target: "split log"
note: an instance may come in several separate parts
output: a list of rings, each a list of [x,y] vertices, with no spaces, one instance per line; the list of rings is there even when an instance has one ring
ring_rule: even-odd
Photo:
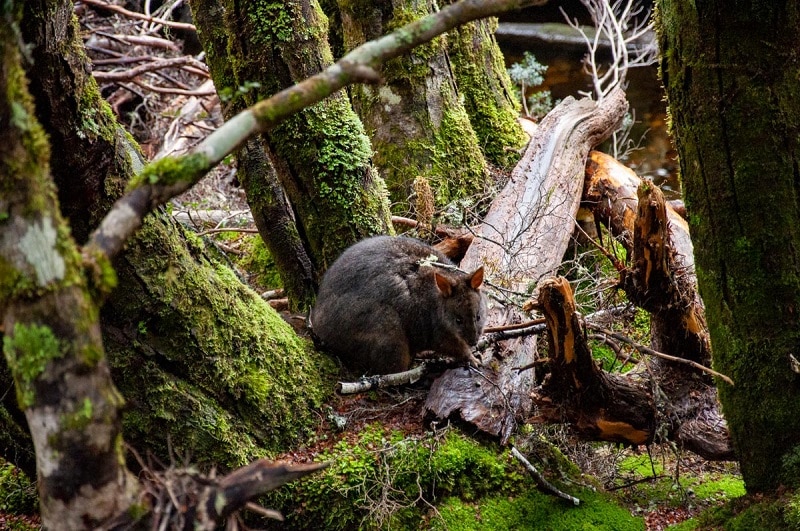
[[[580,199],[588,152],[614,131],[628,109],[624,92],[620,88],[600,102],[567,98],[545,117],[534,133],[524,155],[502,192],[495,198],[483,223],[476,229],[477,237],[460,264],[467,269],[484,266],[492,283],[516,292],[525,292],[540,279],[558,268],[568,245]],[[426,414],[440,419],[455,418],[469,423],[484,432],[499,437],[504,444],[521,418],[528,416],[532,404],[530,397],[534,379],[533,370],[519,371],[514,368],[529,366],[535,358],[535,342],[528,336],[500,342],[492,353],[496,359],[473,371],[464,368],[448,370],[434,382],[425,405]],[[516,308],[494,304],[488,315],[488,326],[524,321]]]
[[[651,443],[659,434],[708,459],[732,459],[734,455],[727,427],[718,407],[716,391],[708,376],[683,363],[658,360],[649,361],[644,368],[623,376],[604,373],[593,363],[566,281],[552,280],[542,285],[539,301],[547,319],[552,370],[536,398],[540,420],[571,423],[584,438],[639,445]],[[588,163],[584,205],[593,209],[596,217],[607,223],[612,232],[628,249],[631,265],[623,272],[620,284],[630,300],[652,313],[652,348],[675,357],[707,365],[710,361],[710,348],[702,304],[696,289],[691,244],[686,223],[665,204],[663,194],[650,183],[643,183],[629,170],[609,157],[595,152]]]

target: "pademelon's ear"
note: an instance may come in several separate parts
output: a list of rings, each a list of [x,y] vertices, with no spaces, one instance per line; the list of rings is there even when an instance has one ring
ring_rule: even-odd
[[[448,297],[451,295],[453,287],[451,281],[446,277],[436,272],[434,272],[435,281],[438,289],[443,297]]]
[[[478,290],[483,283],[484,277],[484,269],[482,265],[474,272],[472,274],[469,278],[469,284],[473,289]]]

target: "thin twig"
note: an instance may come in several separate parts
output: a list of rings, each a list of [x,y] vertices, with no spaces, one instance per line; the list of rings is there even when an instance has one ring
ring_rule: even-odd
[[[586,326],[596,331],[607,335],[632,346],[641,353],[646,354],[670,361],[689,365],[697,369],[720,378],[733,387],[735,382],[729,377],[725,375],[694,361],[666,354],[652,349],[640,344],[628,337],[622,334],[608,330],[600,326],[587,322]]]
[[[81,0],[82,3],[95,6],[115,12],[130,18],[151,22],[172,28],[192,31],[196,31],[196,27],[192,24],[167,20],[150,16],[140,13],[130,11],[120,6],[110,4],[102,0]]]
[[[168,68],[172,68],[187,65],[191,65],[199,69],[199,73],[205,77],[209,77],[204,64],[190,56],[183,56],[167,59],[159,59],[127,70],[110,72],[102,71],[93,71],[92,74],[98,81],[108,82],[113,81],[129,81],[145,73]]]

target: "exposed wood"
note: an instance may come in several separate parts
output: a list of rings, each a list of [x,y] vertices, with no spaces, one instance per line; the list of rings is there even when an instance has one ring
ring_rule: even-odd
[[[502,192],[494,200],[484,221],[476,230],[477,236],[460,265],[467,269],[484,266],[492,283],[515,291],[524,292],[534,283],[557,268],[568,245],[580,199],[586,159],[590,150],[613,132],[627,109],[624,93],[620,88],[601,102],[567,98],[545,117],[533,135],[525,153]],[[498,343],[492,352],[494,359],[477,370],[451,369],[434,382],[425,405],[427,414],[439,418],[454,417],[470,423],[486,433],[497,436],[505,443],[519,420],[529,413],[531,406],[530,395],[534,378],[533,371],[520,371],[514,369],[531,365],[535,356],[535,344],[530,335]],[[516,309],[496,306],[489,311],[487,326],[526,321]]]
[[[341,394],[354,394],[387,387],[414,383],[424,376],[428,371],[428,364],[424,362],[411,369],[398,373],[365,377],[356,382],[338,382],[336,386],[336,391]]]
[[[636,382],[623,376],[602,371],[593,360],[575,304],[572,291],[566,279],[559,277],[545,280],[540,287],[539,303],[547,321],[549,354],[551,371],[542,386],[537,402],[540,420],[555,422],[569,422],[577,432],[588,439],[620,442],[634,445],[649,444],[653,440],[656,424],[655,410],[652,406],[648,385],[643,381]],[[641,407],[644,403],[651,407]]]
[[[566,281],[548,280],[541,287],[539,305],[546,315],[550,342],[551,372],[536,399],[541,420],[568,422],[585,438],[640,444],[656,441],[656,433],[709,459],[730,459],[734,456],[727,427],[719,411],[715,388],[707,375],[697,372],[696,365],[710,366],[710,351],[702,304],[696,291],[691,244],[686,223],[666,205],[660,191],[650,183],[642,183],[635,174],[608,156],[593,151],[587,167],[587,180],[583,202],[627,248],[630,265],[622,273],[621,285],[630,300],[651,313],[653,336],[650,349],[639,349],[648,354],[655,350],[671,356],[672,360],[650,359],[626,376],[606,374],[593,363]]]

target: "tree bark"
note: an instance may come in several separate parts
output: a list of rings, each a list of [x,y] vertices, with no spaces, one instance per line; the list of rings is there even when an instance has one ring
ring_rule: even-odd
[[[520,159],[519,151],[528,139],[518,121],[520,103],[517,99],[505,65],[503,56],[494,36],[498,23],[496,18],[487,18],[463,25],[447,34],[448,56],[452,64],[454,77],[460,94],[464,100],[464,106],[487,161],[502,168],[509,168]]]
[[[0,28],[0,135],[0,192],[3,215],[3,232],[0,241],[0,262],[4,281],[0,292],[5,360],[14,379],[18,403],[24,410],[36,451],[40,511],[45,527],[56,530],[100,526],[112,514],[126,511],[133,502],[138,486],[136,479],[122,466],[121,427],[119,412],[122,400],[111,379],[103,351],[97,315],[99,310],[91,298],[80,255],[59,212],[49,171],[49,148],[45,133],[36,119],[21,60],[19,34],[12,29],[20,22],[11,17],[23,13],[18,7],[7,14],[9,19]]]
[[[406,206],[413,192],[413,180],[420,175],[428,180],[435,193],[436,204],[441,207],[456,199],[483,192],[488,174],[479,142],[459,95],[447,52],[447,38],[439,37],[415,49],[407,56],[391,60],[382,66],[380,72],[384,82],[379,86],[362,85],[354,86],[351,93],[354,107],[364,124],[375,151],[374,162],[386,179],[392,201]],[[339,2],[346,48],[351,49],[434,11],[434,2],[427,0],[382,0],[369,3]]]
[[[368,236],[391,231],[383,182],[370,163],[371,149],[363,128],[343,92],[337,92],[324,100],[301,111],[262,137],[260,142],[250,142],[240,155],[245,157],[243,182],[256,219],[264,217],[259,229],[278,262],[282,260],[291,266],[282,268],[281,275],[299,286],[302,299],[293,301],[297,310],[310,307],[320,274],[346,247]],[[192,0],[191,5],[217,89],[223,98],[230,98],[228,117],[251,104],[318,73],[332,64],[332,57],[326,39],[324,21],[316,1],[280,2],[265,6],[253,1]],[[291,254],[303,249],[310,262]],[[280,235],[270,235],[275,222]],[[274,170],[277,180],[270,178]]]
[[[796,66],[800,52],[796,46],[800,16],[796,3],[734,3],[706,1],[691,4],[669,0],[658,0],[656,29],[662,54],[661,70],[672,119],[672,130],[679,155],[683,186],[696,253],[698,282],[705,305],[714,352],[714,368],[734,378],[736,387],[720,386],[720,397],[731,431],[746,486],[750,492],[776,490],[792,472],[780,465],[789,455],[795,456],[800,439],[800,376],[790,369],[790,358],[800,343],[800,222],[797,140],[800,135],[800,89]]]

